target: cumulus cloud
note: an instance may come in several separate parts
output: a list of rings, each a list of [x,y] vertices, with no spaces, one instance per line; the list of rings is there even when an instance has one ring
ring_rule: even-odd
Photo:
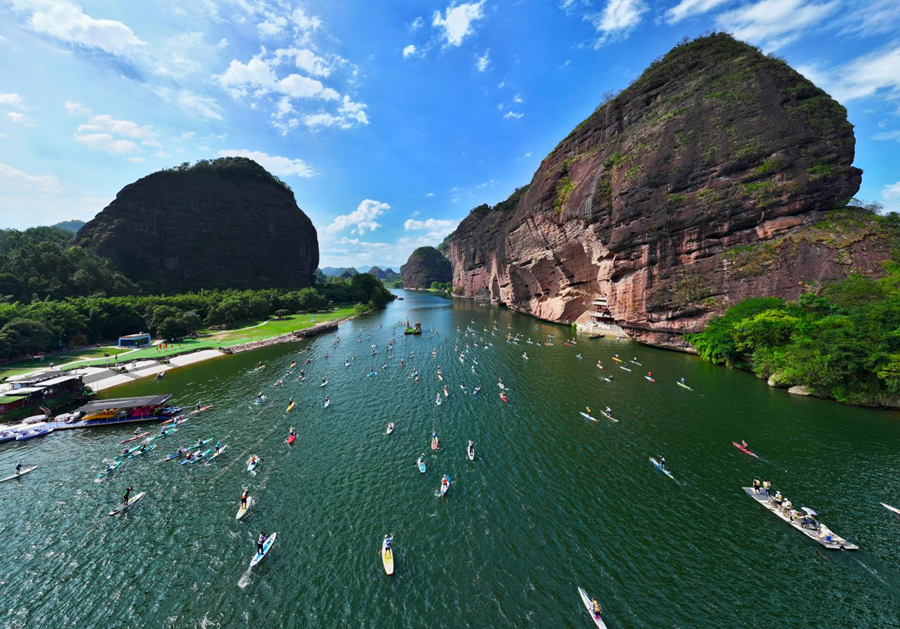
[[[469,3],[447,7],[443,14],[439,10],[433,14],[432,25],[440,30],[440,36],[446,46],[459,46],[465,38],[474,32],[474,22],[484,18],[483,8],[486,0],[480,0],[479,2]]]
[[[87,123],[79,125],[73,134],[73,138],[78,142],[94,150],[98,150],[118,155],[136,152],[139,148],[138,143],[145,146],[160,147],[156,132],[149,126],[142,126],[132,121],[116,119],[109,114],[90,115]],[[81,115],[89,114],[89,110],[73,102],[74,107],[66,107],[72,112],[76,111]]]
[[[52,175],[32,175],[6,164],[0,163],[0,186],[6,193],[15,192],[31,191],[48,192],[57,192],[62,190],[62,186],[58,180]]]
[[[415,32],[424,26],[424,21],[421,16],[415,18],[408,26],[409,32]]]
[[[11,0],[12,9],[24,18],[26,25],[36,32],[51,37],[68,44],[98,49],[112,55],[127,56],[146,46],[146,42],[137,37],[130,27],[116,20],[98,19],[89,15],[77,4],[68,0]]]
[[[36,121],[29,117],[24,114],[17,112],[7,112],[6,115],[7,119],[11,122],[15,124],[23,126],[32,127],[36,125]]]
[[[215,98],[200,96],[190,91],[182,89],[177,94],[176,101],[180,108],[185,111],[192,113],[196,113],[206,118],[217,120],[222,120],[221,110]]]
[[[80,103],[73,101],[67,101],[64,103],[64,107],[69,115],[78,116],[83,116],[89,114],[91,111]]]
[[[384,212],[390,209],[389,204],[369,199],[365,199],[359,205],[356,210],[346,215],[339,215],[326,227],[326,231],[330,233],[335,233],[352,226],[351,234],[363,235],[368,231],[373,231],[382,226],[374,220],[385,213]]]
[[[882,191],[882,197],[884,201],[885,209],[889,211],[895,211],[900,212],[900,182],[890,184],[885,186]]]
[[[367,106],[364,104],[355,102],[345,95],[339,108],[336,114],[332,114],[327,112],[321,112],[314,114],[308,114],[303,117],[304,124],[311,128],[315,129],[323,127],[338,127],[344,129],[348,129],[357,124],[364,125],[368,125],[369,121],[366,113],[364,110]]]
[[[786,45],[815,26],[822,23],[836,12],[840,4],[839,0],[817,3],[806,0],[761,0],[757,3],[748,4],[718,16],[716,21],[720,28],[732,33],[736,38],[755,43],[768,50],[775,50]]]
[[[411,44],[403,48],[402,54],[405,59],[416,54],[417,49],[415,45]]]
[[[476,69],[480,72],[486,71],[489,66],[490,62],[489,55],[489,50],[486,50],[484,54],[476,57]]]
[[[681,0],[676,6],[672,7],[665,12],[665,19],[670,24],[675,24],[685,19],[706,13],[731,0]]]
[[[13,107],[21,110],[25,109],[24,99],[18,94],[14,93],[0,93],[0,105]]]
[[[271,155],[260,151],[252,151],[245,149],[226,149],[218,151],[218,156],[222,157],[231,156],[235,156],[246,157],[255,161],[273,174],[279,176],[295,176],[307,178],[315,176],[317,173],[308,166],[303,160]]]
[[[889,46],[855,58],[845,64],[826,68],[817,65],[797,67],[799,72],[827,91],[835,98],[844,103],[857,99],[881,95],[895,101],[900,101],[900,44],[895,42]]]
[[[629,36],[634,29],[640,24],[648,8],[644,0],[608,0],[602,12],[598,14],[591,15],[584,18],[591,21],[600,35],[594,46],[599,47],[609,42],[623,39]]]
[[[511,110],[508,110],[503,116],[504,119],[519,119],[525,116],[523,113],[515,112]]]
[[[419,220],[411,218],[404,221],[404,231],[415,231],[428,230],[426,237],[433,240],[442,238],[453,231],[459,221],[440,219],[431,219]]]

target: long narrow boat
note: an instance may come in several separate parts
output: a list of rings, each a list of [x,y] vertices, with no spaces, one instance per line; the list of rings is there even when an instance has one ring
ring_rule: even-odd
[[[597,422],[598,420],[594,417],[585,412],[579,412],[582,417],[591,421]]]
[[[789,516],[784,514],[784,510],[775,504],[773,500],[762,492],[758,492],[751,487],[743,487],[744,491],[752,498],[771,512],[794,528],[828,549],[837,550],[858,550],[858,546],[837,535],[826,526],[813,520],[816,524],[816,528],[808,528],[803,526],[800,520],[791,520]]]
[[[150,435],[152,431],[147,431],[142,433],[132,436],[132,437],[122,441],[123,444],[132,442],[137,440],[143,437]]]
[[[900,509],[893,507],[882,502],[881,505],[890,511],[899,515],[900,515]]]
[[[601,410],[601,414],[612,422],[619,423],[619,420],[615,418],[610,414],[606,412]]]
[[[97,474],[97,480],[103,479],[114,472],[122,465],[123,461],[119,460],[114,462],[110,467],[106,469],[102,472]]]
[[[606,626],[600,615],[595,614],[592,601],[584,589],[578,586],[578,591],[582,601],[596,626],[601,629],[605,629]]]
[[[735,447],[744,453],[755,458],[759,459],[759,456],[741,444],[733,441],[732,443],[734,447]]]

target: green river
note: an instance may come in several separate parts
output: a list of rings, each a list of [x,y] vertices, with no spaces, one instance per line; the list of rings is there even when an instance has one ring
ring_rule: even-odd
[[[489,306],[399,290],[405,299],[340,327],[340,333],[209,361],[109,391],[104,398],[171,392],[177,405],[213,404],[143,457],[128,460],[110,479],[94,482],[105,461],[118,453],[134,426],[58,432],[43,439],[0,445],[0,477],[12,472],[17,460],[40,467],[32,475],[0,485],[2,627],[117,627],[593,627],[576,591],[579,585],[601,601],[611,627],[900,627],[900,519],[878,503],[900,505],[900,418],[897,413],[862,409],[786,394],[749,375],[631,342],[580,337],[574,348],[564,345],[572,330]],[[827,551],[774,516],[740,490],[756,476],[769,479],[798,505],[817,509],[823,523],[861,548],[855,552]],[[220,439],[230,446],[217,460],[182,466],[163,457],[200,438]],[[115,519],[106,514],[129,484],[147,497]],[[259,531],[277,532],[277,542],[262,563],[248,570]],[[386,577],[378,552],[384,533],[395,534],[396,574]],[[587,421],[578,414],[587,404],[597,413],[608,405],[621,423]],[[245,519],[236,522],[240,493],[247,486],[255,502]],[[664,453],[677,483],[659,473],[647,459]],[[441,364],[450,395],[436,406],[437,365]],[[405,337],[398,321],[421,321],[425,334]],[[615,353],[643,364],[626,373],[611,358]],[[743,438],[762,460],[751,459],[731,446]],[[444,498],[435,497],[443,473],[452,476],[452,487]],[[246,471],[247,458],[255,452],[263,461],[255,476]],[[435,430],[443,447],[435,454],[428,446]],[[466,459],[467,439],[475,440],[476,460]],[[415,468],[420,453],[426,453],[427,476]],[[299,435],[293,447],[284,443],[291,425]],[[499,399],[499,377],[508,388],[508,404]],[[269,397],[264,405],[253,404],[260,389]],[[555,334],[553,347],[526,344],[545,340]],[[291,395],[299,402],[291,413],[284,412]],[[517,345],[506,341],[509,332],[522,336]],[[471,343],[465,364],[456,358]],[[684,376],[693,392],[675,385]],[[385,346],[396,337],[392,358]],[[656,384],[642,377],[652,369]],[[418,367],[420,383],[409,376]]]

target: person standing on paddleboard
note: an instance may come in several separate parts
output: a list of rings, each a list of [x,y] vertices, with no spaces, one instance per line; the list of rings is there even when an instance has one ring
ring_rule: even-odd
[[[240,501],[241,510],[242,509],[246,509],[247,507],[247,501],[249,497],[249,493],[248,489],[245,489],[242,494]]]
[[[125,491],[123,499],[123,505],[127,505],[129,503],[130,495],[132,490],[132,486],[128,486]]]
[[[21,470],[23,466],[22,461],[18,461],[15,470],[17,475],[21,473]]]
[[[257,543],[257,551],[259,555],[263,554],[265,539],[266,541],[266,535],[264,531],[262,531],[259,536]]]

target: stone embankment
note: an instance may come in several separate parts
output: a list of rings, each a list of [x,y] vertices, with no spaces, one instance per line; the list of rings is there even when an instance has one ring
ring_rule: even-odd
[[[318,335],[323,333],[337,331],[339,324],[350,320],[350,317],[322,323],[312,327],[301,330],[294,331],[286,334],[262,340],[250,342],[225,348],[219,348],[220,352],[227,354],[240,353],[282,343],[295,342]]]

